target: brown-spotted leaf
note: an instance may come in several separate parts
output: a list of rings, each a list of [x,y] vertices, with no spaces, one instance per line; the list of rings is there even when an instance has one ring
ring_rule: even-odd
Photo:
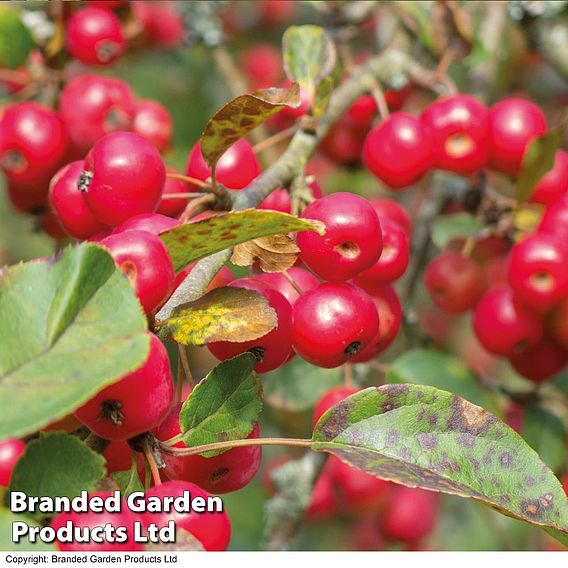
[[[293,83],[290,88],[268,88],[241,95],[226,104],[214,114],[207,124],[200,140],[202,155],[211,168],[229,147],[252,130],[259,126],[274,114],[286,107],[297,108],[301,105],[299,84]]]
[[[470,15],[457,1],[449,0],[438,0],[432,8],[431,33],[433,48],[436,54],[440,56],[450,53],[456,58],[462,58],[468,55],[474,46],[472,30],[472,23]]]
[[[454,394],[424,385],[397,384],[366,389],[344,400],[322,416],[315,428],[313,436],[313,450],[331,452],[344,461],[372,475],[412,487],[419,487],[477,500],[507,515],[540,526],[562,542],[568,542],[568,499],[559,481],[522,437],[490,413]]]
[[[233,247],[238,244],[257,238],[272,235],[308,230],[324,234],[325,228],[322,222],[303,219],[290,215],[273,211],[246,209],[248,210],[235,211],[179,226],[160,234],[160,237],[168,249],[175,270],[179,271],[190,263],[219,251]]]
[[[186,345],[203,345],[211,342],[222,341],[241,342],[253,340],[261,337],[276,327],[277,323],[277,317],[275,311],[269,306],[265,297],[255,291],[233,287],[221,287],[213,290],[196,300],[175,309],[170,317],[164,321],[160,333],[170,336],[178,343]]]
[[[325,77],[329,76],[333,70],[336,60],[336,49],[333,41],[324,28],[313,25],[304,25],[302,26],[290,26],[284,33],[282,42],[283,46],[284,69],[288,78],[292,81],[297,82],[306,93],[311,107],[313,103],[317,87]]]
[[[258,261],[260,269],[265,272],[282,272],[293,266],[297,259],[299,253],[299,249],[292,237],[286,234],[258,238],[235,246],[231,260],[232,263],[238,266],[250,266]]]

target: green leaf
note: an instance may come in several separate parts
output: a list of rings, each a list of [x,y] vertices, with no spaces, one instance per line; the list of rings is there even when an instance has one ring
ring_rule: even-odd
[[[286,74],[291,81],[297,82],[306,93],[312,107],[317,87],[325,77],[332,73],[336,60],[336,51],[334,42],[322,27],[310,25],[290,26],[283,35],[283,47],[284,67]]]
[[[536,138],[531,141],[525,151],[523,158],[522,167],[517,179],[516,190],[516,196],[519,201],[526,201],[530,196],[540,180],[554,165],[556,151],[560,148],[563,138],[565,132],[568,127],[568,113],[566,113],[558,126],[550,130],[543,135]]]
[[[127,498],[131,493],[135,492],[144,491],[144,486],[143,486],[137,471],[136,462],[130,470],[113,472],[110,477],[115,481],[123,497]]]
[[[227,287],[215,288],[197,300],[175,309],[170,317],[164,321],[164,326],[160,329],[160,333],[170,336],[178,343],[186,345],[203,345],[211,342],[222,341],[243,342],[256,339],[265,335],[277,326],[277,319],[275,311],[270,307],[265,297],[257,292],[240,288]]]
[[[445,248],[449,242],[456,238],[466,238],[474,235],[480,231],[483,227],[483,223],[468,213],[456,213],[454,214],[441,216],[436,220],[432,230],[432,240],[437,247],[441,249]]]
[[[251,353],[244,353],[218,365],[197,385],[183,405],[180,415],[180,426],[186,446],[195,446],[224,441],[242,439],[249,435],[262,410],[262,385],[254,370],[256,359]],[[208,457],[222,453],[217,451],[203,454]]]
[[[407,13],[408,17],[401,18],[401,22],[408,27],[413,34],[416,35],[422,46],[434,53],[433,39],[431,33],[431,16],[429,7],[421,2],[413,1],[408,2],[402,2],[398,4],[398,8],[403,12]]]
[[[490,408],[494,412],[498,412],[498,407],[492,395],[481,388],[474,373],[470,369],[463,360],[449,353],[433,349],[412,349],[399,356],[390,366],[387,375],[387,380],[391,383],[405,383],[424,384],[452,392],[475,404]]]
[[[6,67],[12,69],[19,67],[25,64],[29,53],[33,48],[35,43],[28,29],[22,22],[19,11],[3,6],[0,9],[0,67]]]
[[[561,472],[564,466],[568,453],[565,441],[566,439],[566,431],[560,418],[543,408],[531,405],[526,407],[523,417],[523,436],[529,445],[539,454],[541,458],[553,471]]]
[[[552,472],[520,436],[490,413],[454,394],[425,385],[386,385],[366,389],[344,400],[324,414],[314,429],[312,448],[317,451],[325,451],[370,474],[408,486],[423,488],[477,500],[505,514],[542,527],[560,541],[568,542],[568,501],[561,485]]]
[[[206,162],[213,167],[225,151],[238,140],[263,123],[274,114],[286,107],[297,108],[301,105],[299,85],[295,83],[289,88],[269,88],[241,95],[226,104],[212,116],[208,122],[200,140],[201,151]]]
[[[252,209],[235,211],[195,222],[181,225],[159,235],[166,245],[176,271],[180,270],[192,262],[222,250],[233,247],[238,244],[260,237],[297,231],[313,230],[323,234],[323,225],[319,222],[302,219],[282,213]]]
[[[103,388],[140,366],[147,356],[149,345],[146,320],[128,281],[105,250],[96,245],[84,243],[78,246],[66,248],[59,257],[45,261],[34,261],[9,268],[0,273],[0,399],[11,403],[4,404],[0,416],[0,439],[11,436],[18,437],[35,431],[69,414]]]
[[[6,509],[0,509],[0,551],[5,552],[12,551],[23,552],[28,551],[32,552],[51,551],[56,551],[55,545],[42,542],[39,538],[36,543],[31,543],[28,538],[22,537],[19,543],[14,543],[12,539],[12,523],[20,521],[25,523],[29,526],[38,526],[38,523],[30,517],[14,514]]]
[[[39,439],[30,441],[22,458],[18,462],[11,477],[10,491],[21,491],[30,496],[44,496],[48,497],[65,496],[70,498],[80,495],[82,490],[92,491],[105,475],[105,461],[103,457],[92,450],[82,441],[77,437],[61,432],[42,434]],[[45,516],[44,512],[38,514]]]
[[[333,387],[338,386],[342,383],[343,377],[340,369],[326,369],[314,366],[296,357],[294,360],[275,371],[263,376],[264,393],[266,402],[271,406],[289,412],[302,412],[312,408],[320,397],[328,390]]]
[[[316,90],[313,111],[313,116],[317,118],[324,114],[326,110],[332,93],[335,86],[335,78],[331,75],[324,78],[318,85]]]

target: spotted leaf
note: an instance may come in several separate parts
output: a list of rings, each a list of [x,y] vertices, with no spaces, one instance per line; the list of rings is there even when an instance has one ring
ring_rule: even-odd
[[[556,477],[519,435],[484,409],[448,392],[422,385],[398,384],[366,389],[344,400],[324,414],[316,426],[313,435],[313,449],[332,453],[344,461],[372,475],[412,487],[419,487],[477,500],[507,515],[541,526],[561,542],[568,542],[568,499]]]

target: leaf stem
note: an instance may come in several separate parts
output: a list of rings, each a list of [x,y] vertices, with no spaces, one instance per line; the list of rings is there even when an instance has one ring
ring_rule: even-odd
[[[154,483],[157,486],[161,485],[162,482],[157,464],[151,449],[149,446],[147,439],[145,439],[143,445],[143,452],[150,469]]]
[[[188,176],[174,172],[167,172],[165,177],[172,179],[183,181],[207,190],[207,191],[211,191],[211,186],[207,183],[202,180],[189,176]]]
[[[263,151],[268,148],[273,146],[293,136],[297,130],[297,126],[295,125],[280,131],[254,145],[253,148],[254,153],[257,154]]]
[[[194,455],[212,451],[232,449],[237,447],[274,445],[278,445],[299,447],[310,448],[312,444],[312,439],[280,438],[252,438],[207,444],[188,448],[175,448],[168,444],[173,443],[178,443],[177,436],[165,442],[160,443],[161,450],[165,453],[181,457]]]

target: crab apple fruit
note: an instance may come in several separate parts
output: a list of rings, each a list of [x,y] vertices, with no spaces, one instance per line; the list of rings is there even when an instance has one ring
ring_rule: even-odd
[[[378,284],[363,289],[369,294],[375,305],[379,316],[379,326],[375,336],[368,346],[362,350],[350,360],[353,362],[366,362],[376,357],[390,346],[398,334],[402,320],[402,307],[400,301],[396,292],[392,286],[388,284]]]
[[[164,454],[163,459],[166,467],[161,471],[171,480],[181,480],[193,482],[206,491],[216,494],[222,494],[238,490],[246,486],[254,477],[258,471],[262,460],[262,447],[258,445],[233,448],[213,457],[204,457],[199,455],[179,457],[174,455]],[[175,406],[154,433],[158,440],[165,441],[181,433],[179,419],[181,404]],[[258,438],[260,434],[259,425],[256,423],[247,438],[251,439]],[[187,448],[186,444],[182,441],[173,446],[177,448]]]
[[[26,444],[22,440],[15,438],[8,438],[0,441],[0,486],[5,487],[9,486],[12,473],[17,463],[26,450]]]
[[[366,511],[375,511],[383,505],[389,493],[390,487],[390,483],[365,472],[350,465],[333,456],[328,459],[333,462],[333,480],[335,485],[339,503],[341,503],[343,509],[350,512],[359,513]]]
[[[0,113],[0,169],[6,176],[9,183],[24,189],[36,191],[38,186],[46,185],[63,162],[67,153],[69,141],[64,122],[58,114],[50,109],[34,102],[24,102],[9,106]]]
[[[135,110],[134,94],[128,84],[121,79],[92,74],[81,74],[68,82],[62,90],[59,105],[59,112],[67,127],[71,142],[78,153],[85,154],[104,135],[114,131],[123,131],[131,128]]]
[[[399,89],[387,89],[385,92],[385,98],[388,107],[391,112],[399,111],[403,106],[406,101],[415,89],[412,84],[408,83],[403,87]]]
[[[561,344],[564,348],[568,350],[568,296],[557,306],[553,310],[547,323],[547,329],[553,338]]]
[[[412,488],[401,486],[393,486],[392,494],[388,504],[381,516],[381,528],[383,535],[389,539],[413,544],[428,536],[435,527],[439,508],[439,494],[417,488]]]
[[[315,288],[319,285],[319,280],[310,272],[304,269],[297,267],[291,267],[285,272],[289,276],[289,280],[283,273],[263,273],[253,277],[281,293],[289,302],[293,306],[299,297],[304,293]]]
[[[126,230],[119,233],[115,233],[101,240],[100,244],[108,249],[115,262],[129,280],[146,314],[151,313],[165,301],[173,289],[175,274],[167,249],[161,240],[155,235],[149,232],[140,230]]]
[[[266,43],[258,43],[242,51],[239,57],[240,66],[248,78],[253,89],[260,89],[272,87],[279,85],[283,70],[283,64],[280,52],[276,47]]]
[[[562,300],[568,296],[568,249],[566,245],[552,234],[542,233],[536,233],[515,244],[510,253],[508,264],[508,281],[515,294],[516,298],[531,309],[540,312],[548,311]]]
[[[379,317],[373,301],[363,290],[346,283],[324,283],[302,295],[296,302],[294,308],[293,345],[296,352],[309,363],[326,368],[333,368],[345,363],[355,356],[374,339],[379,325]]]
[[[485,105],[470,95],[454,95],[436,101],[427,107],[421,115],[421,119],[431,130],[435,156],[435,166],[441,169],[462,174],[471,174],[483,168],[487,163],[489,156],[488,150],[490,133],[489,110]]]
[[[183,212],[188,203],[188,198],[171,198],[165,197],[174,194],[186,194],[190,192],[188,184],[182,180],[166,177],[163,189],[161,201],[156,212],[171,217],[176,217]],[[178,173],[173,168],[167,167],[166,170],[169,173]]]
[[[158,2],[150,1],[138,1],[129,3],[134,14],[139,21],[154,46],[164,49],[172,49],[180,46],[183,42],[185,34],[185,27],[182,15],[175,7],[180,3],[173,1],[162,1]]]
[[[84,172],[79,181],[79,188],[84,194],[88,205],[96,218],[102,223],[115,226],[138,214],[154,212],[159,205],[165,181],[165,168],[164,163],[157,149],[149,142],[137,134],[126,132],[115,132],[105,136],[96,143],[86,156]]]
[[[232,281],[228,286],[244,288],[258,292],[266,298],[270,307],[275,311],[277,318],[277,327],[258,339],[238,343],[226,341],[210,343],[208,347],[211,353],[220,360],[224,360],[248,351],[253,353],[259,359],[254,369],[259,373],[265,373],[273,370],[283,365],[288,359],[292,346],[292,330],[293,312],[290,304],[283,295],[262,282],[251,278],[243,278]]]
[[[152,100],[140,100],[136,102],[132,126],[132,130],[153,144],[158,150],[163,151],[168,147],[171,141],[173,129],[173,124],[171,116],[164,106]]]
[[[568,193],[568,153],[563,150],[558,150],[555,155],[555,160],[552,169],[547,172],[540,180],[534,189],[529,199],[529,202],[542,204],[546,206],[553,202],[557,199]]]
[[[547,123],[545,115],[539,107],[530,101],[520,98],[511,97],[502,100],[493,105],[490,110],[490,157],[489,164],[496,170],[514,177],[520,172],[525,151],[531,141],[536,137],[543,135],[547,129]]]
[[[112,63],[124,53],[126,43],[122,30],[120,19],[112,11],[93,6],[89,6],[78,11],[71,15],[66,26],[66,47],[71,56],[88,65],[106,65]]]
[[[485,293],[477,304],[473,314],[473,325],[476,335],[480,342],[489,352],[506,357],[510,357],[539,342],[543,335],[543,325],[537,314],[525,307],[515,299],[513,291],[504,285],[492,289]]]
[[[392,189],[400,189],[408,187],[416,182],[433,167],[435,157],[432,146],[432,134],[430,128],[417,118],[407,113],[397,112],[381,122],[370,131],[365,140],[362,157],[365,165],[374,175]]]
[[[76,529],[92,529],[109,525],[115,529],[123,526],[126,530],[127,540],[123,542],[116,542],[114,534],[110,535],[105,531],[100,531],[104,542],[99,542],[89,539],[83,542],[76,541],[66,542],[57,539],[54,544],[59,551],[68,552],[85,552],[89,551],[98,552],[108,551],[110,552],[143,551],[144,547],[141,543],[135,542],[133,538],[135,527],[135,523],[142,522],[142,518],[129,509],[125,499],[121,499],[121,507],[119,512],[109,512],[103,509],[101,513],[89,510],[81,513],[73,512],[61,512],[54,517],[50,526],[56,530],[65,527],[69,522]],[[95,497],[105,499],[113,495],[111,491],[98,491],[88,495],[89,502]]]
[[[410,239],[413,230],[412,223],[410,216],[402,205],[392,199],[380,198],[369,199],[369,202],[377,214],[380,220],[386,218],[396,222],[402,227]]]
[[[568,473],[565,473],[562,479],[562,482],[564,490],[568,496]]]
[[[207,288],[207,292],[216,288],[226,286],[236,279],[232,272],[227,266],[223,266],[211,281]],[[197,263],[195,262],[188,265],[177,274],[174,283],[174,292],[188,275]]]
[[[424,278],[426,288],[435,304],[443,311],[454,314],[463,313],[473,308],[483,293],[485,285],[483,272],[480,266],[470,258],[454,251],[448,251],[440,254],[429,263],[425,271]]]
[[[205,510],[203,513],[197,514],[195,512],[185,513],[176,512],[175,509],[169,512],[146,512],[141,515],[143,524],[147,527],[153,523],[160,527],[167,526],[169,522],[173,520],[177,530],[182,529],[190,533],[198,540],[207,551],[224,551],[228,546],[231,534],[231,527],[229,518],[225,510],[213,512]],[[176,481],[167,481],[146,491],[146,499],[157,498],[163,501],[167,498],[183,497],[184,491],[189,491],[191,498],[201,497],[206,500],[212,496],[197,485],[191,482],[175,480]]]
[[[16,210],[23,213],[40,213],[45,210],[48,203],[48,185],[42,185],[32,189],[28,188],[22,188],[16,184],[7,181],[6,190],[6,195],[12,207]]]
[[[306,510],[306,515],[309,520],[321,520],[333,516],[338,510],[338,504],[334,489],[333,476],[334,471],[333,462],[328,460],[319,476],[315,482],[312,494],[311,499]]]
[[[541,341],[534,345],[529,346],[518,353],[513,354],[509,360],[514,369],[521,375],[532,382],[541,383],[549,379],[564,369],[568,362],[568,352],[565,348],[549,337],[545,336]]]
[[[546,207],[546,208],[538,228],[538,232],[549,233],[554,235],[559,239],[565,242],[568,242],[568,194],[556,200]]]
[[[301,253],[301,260],[315,273],[322,278],[333,281],[348,280],[363,270],[370,267],[378,260],[382,250],[382,237],[381,224],[373,208],[365,199],[354,194],[341,192],[324,197],[313,202],[302,213],[302,218],[322,221],[326,228],[323,236],[313,231],[302,231],[297,234],[297,243]]]
[[[50,183],[49,190],[49,198],[50,204],[62,226],[69,235],[78,239],[86,239],[105,229],[105,225],[96,220],[88,207],[83,195],[79,190],[77,184],[83,170],[83,161],[75,161],[65,166],[55,174]]]
[[[278,211],[283,213],[292,214],[292,206],[290,194],[286,189],[278,188],[269,195],[258,207],[257,209]],[[323,192],[317,183],[314,181],[307,185],[313,200],[323,197]]]
[[[131,469],[132,463],[132,451],[130,446],[127,441],[115,441],[109,443],[102,453],[102,455],[105,459],[105,466],[108,475],[118,471],[126,471]]]
[[[163,232],[181,225],[179,220],[157,213],[145,213],[130,218],[116,228],[113,232],[114,235],[129,230],[144,231],[150,233],[156,236]]]
[[[328,158],[337,164],[344,165],[354,165],[360,162],[363,146],[365,139],[365,133],[345,120],[342,120],[332,126],[325,137],[321,142],[320,149]]]
[[[360,388],[344,386],[340,386],[329,389],[317,401],[312,414],[312,427],[314,427],[325,412],[346,398],[360,391]]]
[[[377,115],[378,111],[377,105],[373,96],[367,94],[357,98],[347,111],[346,118],[352,125],[361,130],[365,131],[371,128],[373,121]]]
[[[244,188],[261,172],[260,165],[250,144],[244,139],[239,139],[219,159],[216,166],[216,180],[228,189],[239,190]],[[199,143],[196,143],[189,154],[186,170],[186,175],[204,181],[211,177],[211,170],[204,160]],[[199,188],[189,185],[196,192]]]
[[[172,378],[167,351],[159,339],[149,332],[150,344],[148,357],[142,366],[99,392],[84,405],[75,411],[76,417],[100,437],[112,441],[128,439],[157,427],[166,416],[172,405],[174,397]]]
[[[371,267],[359,273],[354,280],[357,285],[363,288],[373,287],[381,283],[389,283],[393,282],[402,276],[408,267],[410,254],[408,238],[403,228],[396,222],[387,218],[381,220],[383,244],[383,249],[380,257],[376,263]]]

